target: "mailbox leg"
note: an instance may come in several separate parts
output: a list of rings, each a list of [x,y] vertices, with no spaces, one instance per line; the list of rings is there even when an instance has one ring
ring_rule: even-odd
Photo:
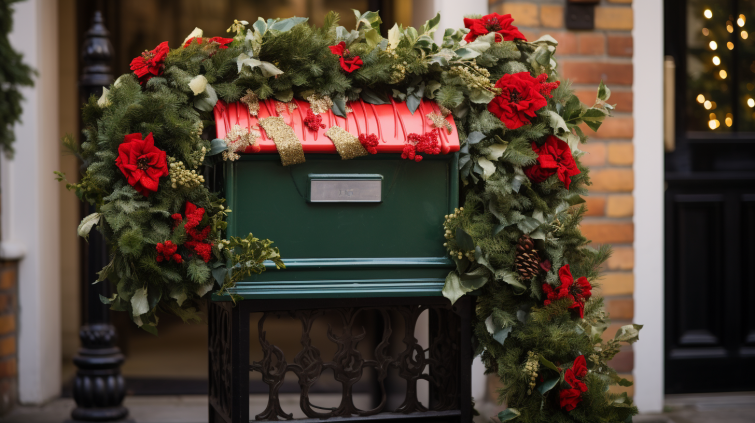
[[[471,343],[472,335],[472,298],[469,296],[464,296],[457,302],[458,312],[461,318],[460,337],[460,399],[461,423],[472,423],[473,418],[472,413],[471,371],[473,359],[473,352]]]

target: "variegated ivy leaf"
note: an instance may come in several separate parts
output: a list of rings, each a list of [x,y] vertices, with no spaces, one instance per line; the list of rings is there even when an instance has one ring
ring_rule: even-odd
[[[482,167],[483,171],[482,176],[482,180],[486,180],[490,177],[495,173],[496,167],[494,163],[486,158],[482,157],[477,159],[478,164]]]
[[[615,336],[615,340],[622,342],[633,343],[639,340],[639,331],[642,329],[643,325],[635,324],[629,324],[621,327],[617,332]]]
[[[140,288],[135,291],[131,299],[132,311],[132,315],[135,317],[141,316],[149,311],[149,307],[147,295],[147,288]]]
[[[529,44],[536,44],[534,45],[543,44],[555,47],[558,45],[558,41],[556,40],[551,36],[546,34],[546,35],[541,36],[538,40],[532,42]]]
[[[495,276],[497,280],[501,280],[511,285],[523,289],[527,289],[519,280],[516,274],[510,271],[500,269],[495,272]]]
[[[403,34],[400,28],[397,23],[388,31],[388,50],[390,51],[395,50],[398,46],[401,40]]]
[[[193,38],[199,38],[203,37],[203,30],[197,27],[195,27],[193,31],[189,34],[181,44],[182,46],[186,44],[185,43]]]
[[[512,420],[520,416],[521,413],[516,409],[512,408],[507,408],[506,410],[502,411],[498,414],[498,417],[501,422],[504,422]]]
[[[242,52],[237,58],[237,64],[239,74],[241,72],[244,66],[249,66],[250,70],[259,67],[261,71],[263,76],[268,77],[279,75],[285,73],[279,69],[271,63],[253,58],[248,55]]]
[[[491,32],[489,33],[478,37],[473,41],[463,46],[464,48],[475,51],[481,54],[488,50],[495,43],[495,39],[496,33]]]
[[[197,288],[196,292],[199,297],[203,297],[206,294],[212,289],[214,285],[214,281],[210,281],[210,282]]]
[[[496,341],[503,345],[506,339],[514,327],[500,327],[494,323],[493,315],[491,314],[484,322],[487,330],[489,334],[491,334]]]
[[[182,290],[180,287],[176,287],[172,289],[170,293],[170,297],[175,299],[180,307],[187,298],[186,294],[183,289]]]
[[[489,160],[496,161],[503,155],[507,148],[509,144],[501,144],[498,143],[488,146],[488,152],[487,157]]]
[[[444,286],[442,290],[443,296],[449,299],[452,305],[453,304],[466,293],[471,291],[462,286],[460,277],[456,271],[452,271],[447,275]]]
[[[357,9],[351,9],[355,15],[357,23],[356,24],[356,29],[359,30],[365,26],[368,28],[379,30],[379,27],[382,22],[378,12],[368,11],[363,14]]]
[[[101,216],[100,213],[92,213],[83,219],[78,227],[77,234],[81,237],[88,239],[89,234],[94,225],[98,224]]]
[[[431,37],[437,29],[440,21],[440,13],[437,13],[435,17],[427,21],[421,26],[420,31],[420,35],[427,35]]]
[[[554,135],[558,136],[564,134],[571,133],[568,128],[562,116],[554,111],[550,110],[546,110],[541,114],[548,118],[549,125],[554,129]]]

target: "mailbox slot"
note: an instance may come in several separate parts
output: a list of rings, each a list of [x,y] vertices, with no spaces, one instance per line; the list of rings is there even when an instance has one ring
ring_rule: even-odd
[[[379,174],[308,174],[309,190],[308,201],[312,203],[380,203],[382,200],[382,185],[383,177]]]

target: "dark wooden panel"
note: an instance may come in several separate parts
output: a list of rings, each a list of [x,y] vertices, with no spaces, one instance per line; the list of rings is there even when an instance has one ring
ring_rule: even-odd
[[[722,311],[722,300],[720,288],[724,281],[721,273],[723,245],[723,214],[724,196],[716,194],[681,194],[674,197],[677,234],[679,242],[676,259],[674,265],[677,269],[678,279],[676,298],[676,321],[674,338],[678,347],[687,349],[702,346],[706,347],[705,350],[687,351],[697,356],[704,355],[706,350],[718,356],[722,353],[709,348],[722,346],[723,339],[721,315]]]
[[[746,194],[741,197],[742,210],[741,217],[741,246],[742,256],[741,267],[742,271],[741,286],[741,290],[742,294],[740,303],[742,311],[741,315],[742,323],[742,332],[741,347],[739,351],[740,355],[745,356],[755,357],[755,305],[755,262],[755,194]]]

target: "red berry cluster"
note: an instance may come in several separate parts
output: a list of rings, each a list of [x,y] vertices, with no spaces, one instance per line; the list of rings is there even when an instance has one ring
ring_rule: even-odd
[[[212,244],[205,241],[212,227],[208,226],[199,232],[196,228],[202,220],[205,212],[204,208],[199,208],[187,201],[186,206],[186,214],[187,222],[184,227],[191,240],[187,241],[184,245],[193,250],[207,263],[210,259],[212,247]]]
[[[419,162],[424,158],[418,153],[422,153],[436,155],[440,153],[440,148],[437,129],[421,135],[414,133],[409,134],[402,153],[401,158]]]
[[[561,81],[549,82],[551,83],[546,82],[548,75],[544,73],[537,77],[537,81],[541,84],[539,92],[545,97],[553,98],[552,97],[551,91],[559,87]]]
[[[318,114],[314,114],[311,109],[307,111],[307,116],[304,118],[304,122],[308,129],[312,131],[317,131],[322,128],[325,129],[326,125],[322,123],[322,117]]]
[[[371,154],[376,154],[377,150],[376,148],[379,143],[377,136],[374,134],[360,134],[358,138],[363,147]]]
[[[168,262],[172,259],[177,263],[181,264],[183,259],[180,255],[176,253],[178,245],[174,244],[170,240],[166,240],[164,244],[159,242],[156,247],[158,254],[157,258],[157,262],[161,262],[165,261]]]

